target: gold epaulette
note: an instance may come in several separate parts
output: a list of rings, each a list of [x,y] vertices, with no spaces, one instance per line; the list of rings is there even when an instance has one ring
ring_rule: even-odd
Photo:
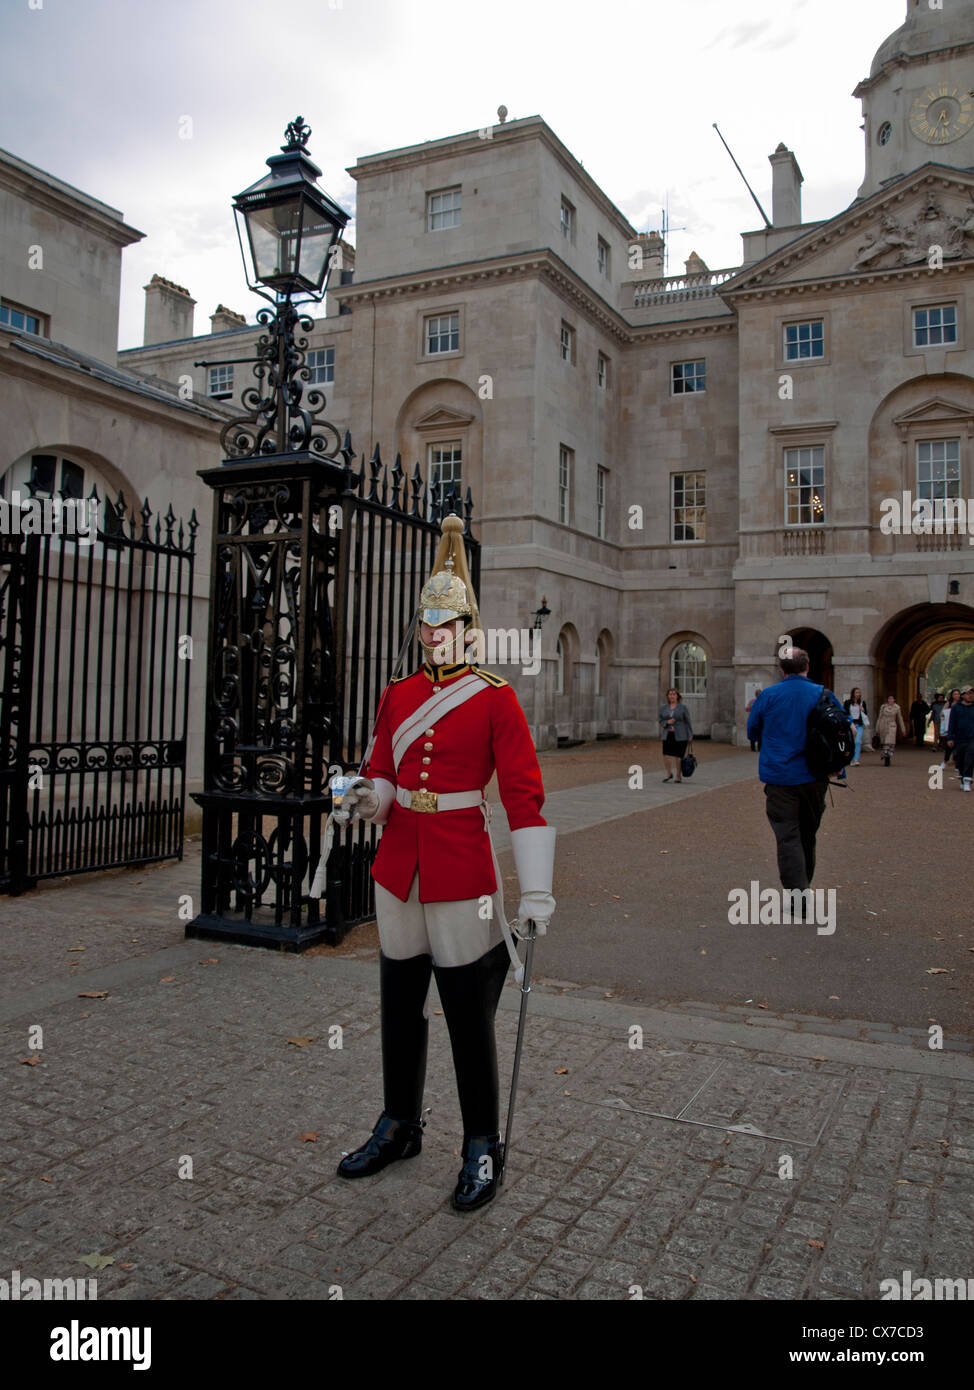
[[[487,671],[475,666],[472,669],[474,674],[478,676],[491,686],[498,688],[507,686],[510,682],[492,672]]]
[[[414,672],[395,677],[390,680],[389,684],[400,683],[409,679],[417,673]]]

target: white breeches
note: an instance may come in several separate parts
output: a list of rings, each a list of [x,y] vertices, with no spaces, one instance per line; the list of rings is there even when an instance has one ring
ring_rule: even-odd
[[[419,872],[414,875],[408,899],[404,903],[375,882],[376,914],[381,950],[390,959],[406,959],[423,954],[431,955],[434,965],[448,968],[472,964],[502,941],[503,898],[497,891],[491,899],[474,898],[460,901],[423,903],[419,901]]]

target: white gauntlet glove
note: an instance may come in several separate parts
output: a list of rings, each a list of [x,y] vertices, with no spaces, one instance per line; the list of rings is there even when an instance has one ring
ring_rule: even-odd
[[[343,828],[350,823],[360,819],[371,820],[379,813],[381,801],[379,793],[374,783],[369,778],[357,777],[344,792],[341,805],[332,812],[335,824]]]
[[[556,829],[550,826],[520,828],[511,832],[511,844],[521,891],[521,899],[518,911],[519,927],[525,927],[529,921],[534,921],[538,936],[545,936],[548,923],[555,909],[555,901],[551,893]]]

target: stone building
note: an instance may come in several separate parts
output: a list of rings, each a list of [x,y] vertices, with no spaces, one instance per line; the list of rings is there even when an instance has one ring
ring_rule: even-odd
[[[357,185],[357,230],[309,340],[309,370],[328,395],[327,417],[350,430],[358,452],[420,461],[433,484],[469,486],[484,552],[481,603],[485,624],[526,630],[546,606],[540,675],[508,669],[540,745],[605,733],[654,734],[656,706],[670,683],[681,687],[700,733],[740,741],[747,694],[773,677],[773,655],[784,633],[810,648],[815,671],[843,696],[857,683],[876,701],[892,690],[904,704],[935,651],[950,640],[974,637],[974,564],[966,528],[892,531],[892,502],[960,503],[974,493],[974,376],[967,334],[974,260],[974,108],[969,87],[974,49],[974,0],[958,0],[941,10],[910,0],[905,23],[882,44],[857,94],[863,100],[866,174],[855,202],[823,222],[803,222],[798,158],[780,144],[772,154],[772,225],[744,234],[741,264],[713,271],[695,254],[681,276],[665,276],[660,236],[635,229],[539,116],[360,158],[350,171]],[[14,263],[36,232],[5,221],[3,359],[30,363],[38,381],[13,388],[7,370],[8,463],[67,442],[84,465],[208,520],[209,502],[195,470],[215,461],[218,424],[239,407],[258,330],[221,304],[211,316],[211,333],[193,338],[190,292],[156,275],[146,288],[146,344],[113,357],[118,255],[135,234],[117,214],[34,170],[35,200],[75,198],[74,220],[97,229],[98,312],[88,317],[70,270],[40,279]],[[78,364],[40,362],[38,332],[113,365],[99,388]],[[44,397],[52,423],[35,428],[35,388],[53,370],[72,386]],[[151,409],[164,431],[148,451],[133,421]],[[97,391],[133,405],[111,425]]]
[[[511,672],[538,741],[655,732],[655,708],[670,683],[681,687],[701,733],[740,741],[747,695],[774,677],[773,656],[785,633],[810,648],[814,671],[844,696],[857,683],[876,701],[892,690],[907,706],[932,654],[949,640],[974,637],[974,564],[966,527],[891,535],[890,500],[962,501],[974,492],[974,361],[967,335],[974,280],[974,0],[960,0],[940,10],[909,0],[906,22],[882,44],[862,84],[866,175],[854,203],[823,222],[802,221],[800,167],[783,144],[772,153],[772,225],[744,234],[741,265],[713,271],[695,254],[681,276],[664,276],[662,240],[634,228],[541,118],[533,117],[362,158],[349,170],[357,185],[356,248],[311,335],[309,366],[328,392],[328,417],[350,428],[358,450],[420,461],[432,481],[471,487],[484,554],[483,621],[506,628],[528,628],[547,599],[540,675]],[[147,346],[120,354],[120,361],[234,403],[247,377],[195,362],[250,354],[255,332],[217,314],[207,338],[158,340],[165,317],[151,305],[156,280],[147,292]]]

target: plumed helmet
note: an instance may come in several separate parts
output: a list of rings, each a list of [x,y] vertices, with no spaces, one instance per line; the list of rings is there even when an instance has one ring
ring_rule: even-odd
[[[463,618],[466,624],[479,627],[479,611],[468,569],[463,541],[463,521],[457,515],[449,515],[443,519],[441,527],[442,534],[430,577],[420,594],[419,619],[435,627]]]

